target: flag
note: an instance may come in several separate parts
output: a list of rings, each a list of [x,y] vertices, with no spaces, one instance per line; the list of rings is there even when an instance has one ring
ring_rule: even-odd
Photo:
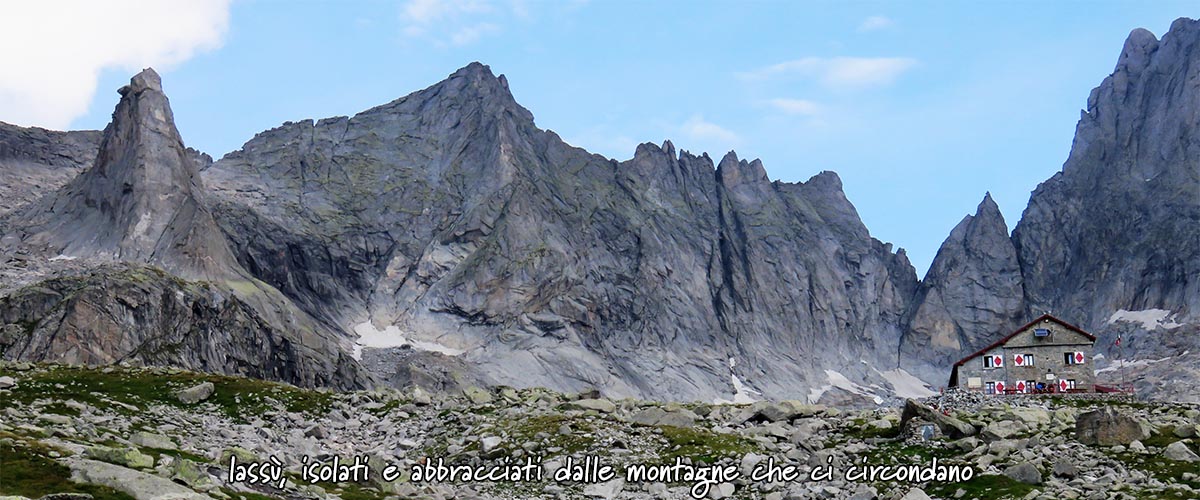
[[[1120,336],[1119,334],[1114,343],[1114,345],[1119,347],[1121,343],[1121,334]]]

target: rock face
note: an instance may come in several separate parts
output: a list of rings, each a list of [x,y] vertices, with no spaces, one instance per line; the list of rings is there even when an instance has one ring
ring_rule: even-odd
[[[1106,408],[1081,414],[1077,419],[1075,428],[1077,440],[1084,444],[1106,446],[1127,445],[1136,440],[1143,440],[1151,436],[1151,432],[1147,423],[1113,409]]]
[[[32,206],[9,224],[6,242],[19,238],[22,244],[64,256],[152,263],[185,278],[221,279],[239,275],[240,270],[210,212],[200,200],[203,187],[197,175],[197,166],[184,148],[158,74],[149,68],[132,78],[130,84],[119,91],[122,97],[104,134],[95,163],[52,196]]]
[[[474,63],[435,86],[351,117],[292,123],[262,133],[206,170],[203,178],[221,201],[216,215],[246,268],[326,321],[352,327],[368,320],[380,331],[392,325],[409,338],[458,348],[489,382],[519,386],[542,385],[573,392],[598,386],[607,394],[687,400],[729,398],[736,392],[733,380],[769,397],[802,397],[826,383],[828,369],[860,380],[874,373],[860,361],[894,368],[900,321],[917,282],[904,255],[871,238],[831,172],[797,185],[769,181],[761,162],[742,160],[730,152],[715,166],[709,157],[676,152],[671,143],[639,145],[633,159],[619,164],[569,146],[551,132],[536,129],[531,114],[513,101],[505,79]]]
[[[148,70],[132,79],[102,136],[0,126],[0,179],[29,192],[0,203],[0,284],[3,356],[16,359],[157,363],[283,379],[305,385],[359,386],[368,382],[358,359],[388,383],[456,392],[473,386],[504,385],[671,400],[799,399],[806,402],[875,404],[888,385],[911,385],[908,371],[940,386],[951,363],[1046,309],[1100,336],[1101,349],[1123,333],[1128,357],[1143,357],[1129,377],[1165,398],[1196,398],[1200,370],[1200,257],[1199,22],[1181,18],[1160,41],[1141,29],[1132,34],[1113,74],[1090,96],[1064,170],[1039,186],[1012,236],[990,195],[951,232],[922,283],[901,251],[871,237],[831,171],[800,183],[771,182],[761,161],[678,152],[670,142],[640,145],[624,163],[592,155],[535,126],[532,114],[514,101],[505,78],[474,62],[434,86],[350,117],[292,122],[264,131],[216,163],[183,145],[157,75]],[[1167,374],[1183,383],[1159,384]]]
[[[61,188],[6,216],[0,246],[11,256],[0,269],[8,294],[0,300],[0,351],[6,359],[101,364],[120,362],[169,365],[282,380],[308,386],[362,387],[371,383],[343,346],[335,332],[311,318],[273,288],[250,275],[238,263],[204,200],[204,189],[197,173],[207,157],[184,148],[158,75],[148,68],[119,91],[122,96],[104,133],[94,163]],[[81,158],[77,155],[61,159],[68,164]],[[27,144],[26,150],[38,150],[39,144]]]
[[[1037,187],[1010,239],[1002,220],[986,198],[978,213],[960,223],[942,246],[915,299],[901,347],[902,365],[932,382],[944,379],[949,361],[1001,337],[1019,323],[1048,311],[1098,335],[1097,350],[1108,357],[1144,360],[1124,375],[1155,397],[1196,400],[1200,355],[1200,268],[1200,116],[1200,20],[1178,19],[1161,41],[1144,29],[1131,32],[1113,73],[1092,92],[1078,124],[1070,155],[1061,171]],[[1122,353],[1109,348],[1118,334],[1123,336]],[[1118,366],[1110,365],[1099,380],[1116,377]],[[1174,360],[1154,366],[1146,360]]]
[[[20,127],[0,122],[0,217],[64,185],[94,161],[102,135],[100,131],[82,131],[60,132],[41,129]]]
[[[93,269],[82,275],[54,278],[20,289],[0,299],[0,351],[6,359],[98,365],[126,362],[141,365],[178,366],[192,369],[286,381],[302,386],[363,387],[371,384],[347,353],[343,353],[317,330],[298,328],[299,322],[285,327],[253,303],[213,283],[185,281],[152,267],[123,265]]]
[[[1026,322],[1021,271],[1016,250],[1010,239],[1004,219],[989,193],[981,202],[974,216],[966,216],[954,229],[939,250],[919,290],[915,303],[915,311],[901,345],[901,365],[912,364],[911,371],[920,373],[921,360],[939,367],[947,367],[967,353],[973,352],[991,343],[998,332],[1006,332]],[[934,380],[944,376],[944,369],[922,374]]]
[[[1012,237],[1021,257],[1029,309],[1068,312],[1087,325],[1107,321],[1115,310],[1165,309],[1184,319],[1200,314],[1200,280],[1190,278],[1200,275],[1200,168],[1200,35],[1200,21],[1179,19],[1161,42],[1146,30],[1134,30],[1127,41],[1113,74],[1092,92],[1077,127],[1075,142],[1062,171],[1037,187]]]

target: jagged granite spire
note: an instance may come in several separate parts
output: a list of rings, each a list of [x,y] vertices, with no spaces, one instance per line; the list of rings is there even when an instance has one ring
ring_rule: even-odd
[[[923,281],[913,305],[914,311],[900,346],[900,361],[905,368],[937,381],[949,365],[965,354],[982,347],[1020,324],[1024,311],[1022,280],[1016,250],[1009,237],[1008,228],[998,207],[988,192],[974,214],[965,216],[942,244]]]
[[[146,69],[132,78],[129,84],[118,91],[122,96],[113,113],[113,120],[105,129],[94,164],[52,196],[33,206],[21,238],[26,245],[71,257],[152,263],[182,277],[214,279],[237,275],[240,269],[223,236],[201,199],[203,190],[195,161],[185,148],[175,125],[168,99],[162,90],[160,76],[152,69]]]
[[[1020,256],[1030,314],[1049,309],[1086,327],[1099,327],[1117,310],[1165,309],[1180,317],[1200,318],[1200,203],[1200,21],[1185,18],[1175,21],[1160,41],[1143,28],[1131,32],[1113,73],[1091,93],[1077,126],[1074,144],[1061,171],[1037,187],[1013,235]]]

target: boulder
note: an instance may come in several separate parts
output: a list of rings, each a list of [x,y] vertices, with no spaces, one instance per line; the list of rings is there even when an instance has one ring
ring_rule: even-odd
[[[1143,440],[1151,436],[1150,426],[1148,422],[1110,408],[1104,408],[1082,414],[1077,418],[1075,427],[1076,439],[1082,444],[1105,446],[1127,445],[1136,440]]]
[[[606,399],[598,398],[596,399],[582,399],[566,403],[564,408],[578,410],[591,410],[603,413],[612,413],[616,408],[615,404]]]
[[[1041,484],[1042,480],[1041,473],[1033,463],[1026,462],[1011,466],[1005,470],[1004,474],[1012,479],[1023,483],[1035,485]]]
[[[490,392],[478,387],[473,386],[463,389],[464,396],[473,404],[479,405],[491,403],[494,399]]]
[[[771,422],[789,421],[795,418],[808,417],[821,413],[827,409],[822,405],[812,405],[793,400],[787,400],[776,402],[760,402],[751,407],[752,413],[750,419]]]
[[[1173,442],[1164,449],[1163,456],[1169,459],[1178,461],[1193,462],[1200,461],[1200,457],[1187,446],[1188,440]]]
[[[937,411],[912,399],[908,399],[902,412],[900,425],[902,429],[912,418],[919,418],[935,424],[943,434],[953,439],[958,439],[976,434],[977,429],[972,425]]]
[[[592,498],[601,498],[606,500],[616,498],[624,488],[625,484],[624,479],[619,478],[604,483],[590,484],[584,487],[583,492],[584,496]]]
[[[193,404],[201,402],[211,397],[215,390],[214,384],[206,381],[197,385],[178,392],[177,397],[179,401],[185,404]]]
[[[77,482],[99,484],[124,492],[137,500],[212,500],[209,496],[201,494],[165,478],[100,461],[72,457],[65,460],[72,472],[71,479]]]
[[[142,431],[132,434],[129,441],[134,444],[142,447],[162,449],[173,450],[178,448],[172,439],[163,435]]]

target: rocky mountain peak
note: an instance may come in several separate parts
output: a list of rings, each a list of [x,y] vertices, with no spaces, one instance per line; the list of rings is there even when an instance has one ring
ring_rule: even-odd
[[[133,92],[137,94],[147,90],[162,92],[161,78],[155,70],[151,68],[147,68],[131,78],[130,85],[122,87],[117,92],[123,96],[128,92]]]
[[[907,331],[901,341],[901,360],[912,364],[905,367],[932,380],[941,379],[943,368],[962,356],[979,348],[1021,323],[1024,307],[1021,270],[1016,249],[1011,240],[1003,216],[988,192],[978,205],[974,215],[967,215],[955,227],[939,249],[919,289]],[[927,367],[914,362],[922,359],[934,362]]]
[[[198,173],[198,162],[185,148],[175,125],[168,99],[162,91],[161,79],[153,69],[145,69],[118,91],[122,96],[113,113],[112,121],[104,131],[94,163],[57,192],[27,209],[24,217],[18,218],[15,229],[24,244],[52,254],[108,260],[153,263],[186,278],[210,278],[233,275],[239,268],[212,216],[201,200],[203,189]]]

